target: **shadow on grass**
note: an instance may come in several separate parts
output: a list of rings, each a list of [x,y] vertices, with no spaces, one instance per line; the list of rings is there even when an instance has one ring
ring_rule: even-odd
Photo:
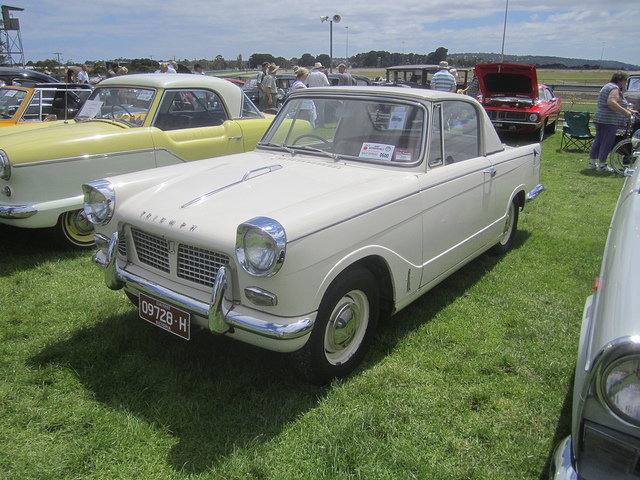
[[[114,409],[129,412],[175,437],[178,441],[170,450],[167,461],[175,470],[189,474],[196,474],[216,469],[237,451],[267,442],[300,416],[317,407],[332,387],[315,387],[298,380],[293,373],[285,355],[267,351],[204,332],[193,333],[191,341],[186,342],[138,319],[135,310],[125,314],[111,316],[92,326],[76,332],[68,339],[46,347],[29,361],[35,366],[57,365],[72,370],[96,399]],[[412,330],[431,320],[436,313],[461,295],[505,257],[484,254],[456,273],[406,309],[421,311],[419,316],[399,312],[397,321],[387,322],[361,370],[379,361]],[[519,231],[514,242],[514,249],[520,248],[529,236],[527,231]]]
[[[567,436],[571,434],[572,406],[573,391],[575,376],[575,369],[574,373],[571,377],[571,381],[568,387],[563,403],[552,441],[551,448],[543,469],[539,476],[539,480],[545,480],[552,478],[549,474],[549,469],[553,460],[555,450],[559,443]]]
[[[0,265],[0,276],[6,276],[18,270],[28,270],[43,262],[49,262],[56,259],[81,257],[86,255],[90,258],[91,250],[79,250],[60,246],[56,243],[51,229],[31,229],[21,228],[5,225],[0,225],[0,257],[2,261]]]

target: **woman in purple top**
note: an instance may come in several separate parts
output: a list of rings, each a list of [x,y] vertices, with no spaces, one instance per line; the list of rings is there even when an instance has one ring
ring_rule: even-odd
[[[599,94],[596,113],[593,120],[596,130],[595,138],[590,153],[590,163],[588,168],[592,169],[596,168],[596,160],[599,160],[598,171],[611,171],[611,167],[607,166],[606,161],[609,154],[615,142],[616,134],[618,127],[625,124],[627,118],[631,117],[634,111],[623,106],[626,103],[622,97],[621,90],[625,85],[627,78],[627,74],[620,72],[614,73],[609,83],[602,88]]]

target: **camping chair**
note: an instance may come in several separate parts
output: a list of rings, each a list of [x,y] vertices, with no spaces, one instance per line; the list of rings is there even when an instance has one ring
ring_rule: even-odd
[[[565,123],[563,127],[560,149],[566,149],[573,148],[582,151],[590,148],[595,138],[590,129],[589,125],[590,117],[590,113],[586,112],[569,112],[564,112],[564,117]]]

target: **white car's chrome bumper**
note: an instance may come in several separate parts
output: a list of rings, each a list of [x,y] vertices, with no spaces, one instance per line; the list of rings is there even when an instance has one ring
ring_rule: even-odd
[[[275,340],[289,340],[298,339],[309,334],[314,323],[313,316],[303,316],[293,322],[279,323],[269,320],[274,320],[273,316],[265,315],[272,318],[268,320],[235,311],[232,303],[228,308],[224,304],[224,293],[229,285],[227,268],[221,267],[216,276],[211,296],[211,300],[207,303],[191,298],[119,268],[116,259],[119,236],[118,231],[109,238],[99,234],[95,236],[96,244],[101,248],[93,255],[93,262],[105,269],[105,281],[108,287],[115,290],[128,286],[136,290],[154,297],[159,300],[186,310],[204,318],[208,319],[208,327],[213,333],[224,334],[234,329],[238,329]]]
[[[571,437],[569,436],[564,439],[556,448],[553,457],[550,469],[550,474],[549,476],[550,480],[577,480],[578,478],[577,474],[572,465],[572,452],[571,450],[572,446]]]

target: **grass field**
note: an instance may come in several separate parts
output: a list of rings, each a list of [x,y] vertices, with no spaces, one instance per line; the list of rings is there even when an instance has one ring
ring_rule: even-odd
[[[547,190],[522,213],[514,249],[503,257],[481,256],[383,325],[365,362],[353,376],[325,387],[312,387],[295,379],[282,356],[202,333],[187,343],[141,321],[123,293],[107,290],[89,252],[70,252],[51,247],[48,233],[0,227],[0,477],[6,480],[191,479],[545,479],[552,448],[569,432],[571,389],[582,310],[598,272],[610,221],[623,177],[586,170],[586,154],[559,151],[560,133],[543,140],[542,178]]]

